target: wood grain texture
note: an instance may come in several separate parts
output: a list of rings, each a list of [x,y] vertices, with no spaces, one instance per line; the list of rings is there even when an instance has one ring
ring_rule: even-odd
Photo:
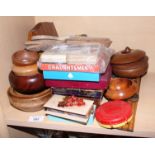
[[[112,78],[110,82],[109,88],[107,90],[105,94],[105,97],[111,100],[120,100],[129,98],[133,96],[137,91],[137,87],[138,87],[136,82],[133,80],[132,80],[125,78]]]
[[[58,34],[55,27],[53,22],[40,22],[37,24],[29,31],[28,36],[28,40],[31,40],[32,38],[32,36],[41,35],[47,35],[54,36],[58,36]]]
[[[38,61],[39,57],[39,54],[37,52],[33,51],[24,50],[20,50],[16,52],[12,55],[12,63],[18,66],[25,66],[34,64]]]
[[[128,47],[126,47],[125,50],[123,50],[114,54],[112,57],[111,62],[111,64],[125,64],[135,62],[143,58],[144,58],[145,54],[145,52],[141,50],[136,49],[138,50],[131,49]]]
[[[35,75],[39,73],[38,70],[37,64],[30,65],[26,66],[18,66],[13,64],[12,67],[12,71],[16,74],[14,75],[21,76],[31,76]]]
[[[140,86],[141,78],[138,78],[134,80],[136,81],[138,85],[138,89],[137,94],[132,97],[126,101],[130,104],[131,104],[132,109],[133,117],[131,121],[125,125],[117,129],[127,131],[132,131],[130,132],[134,131],[134,126],[136,114],[137,106],[138,106],[139,94]]]
[[[27,112],[33,112],[38,111],[42,109],[43,109],[43,105],[47,102],[52,95],[52,93],[51,89],[47,89],[39,93],[38,93],[31,95],[27,95],[21,94],[17,92],[11,87],[8,90],[7,95],[8,93],[9,100],[11,105],[17,109]]]
[[[138,68],[128,69],[125,70],[124,68],[123,70],[119,69],[112,68],[112,72],[116,75],[120,77],[131,78],[137,78],[142,76],[147,72],[149,65],[147,64],[144,66],[139,66]]]
[[[112,65],[112,68],[116,70],[118,69],[119,71],[119,69],[122,70],[128,70],[137,68],[141,67],[145,67],[148,63],[148,56],[145,56],[145,57],[141,59],[138,61],[132,63],[124,64],[116,65]]]
[[[41,73],[35,74],[37,75],[29,76],[18,76],[16,75],[11,71],[9,75],[9,81],[11,86],[17,91],[21,93],[27,94],[31,94],[36,93],[45,89],[44,81],[43,76]]]

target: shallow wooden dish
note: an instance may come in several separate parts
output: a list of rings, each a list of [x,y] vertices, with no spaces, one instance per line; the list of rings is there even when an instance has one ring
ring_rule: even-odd
[[[136,82],[134,80],[130,80],[125,78],[112,78],[110,82],[109,88],[108,89],[105,94],[105,97],[112,100],[118,100],[127,99],[131,97],[137,93],[138,86]]]
[[[12,63],[18,66],[24,66],[31,65],[37,63],[38,59],[39,59],[39,55],[38,53],[34,51],[20,50],[16,52],[12,55]]]
[[[14,75],[21,76],[31,76],[35,75],[39,73],[38,70],[37,64],[30,65],[26,66],[18,66],[13,64],[12,69],[12,71],[16,74]]]
[[[29,76],[18,76],[16,75],[11,71],[9,75],[9,81],[11,86],[17,91],[21,93],[28,94],[38,93],[39,92],[45,89],[44,81],[43,76],[41,73],[35,74],[37,75]]]
[[[11,105],[16,108],[23,111],[28,112],[33,112],[38,111],[44,108],[43,107],[43,106],[48,100],[52,95],[52,93],[51,89],[47,89],[39,93],[38,93],[31,95],[27,95],[21,94],[17,92],[11,87],[10,87],[7,92],[9,99]]]

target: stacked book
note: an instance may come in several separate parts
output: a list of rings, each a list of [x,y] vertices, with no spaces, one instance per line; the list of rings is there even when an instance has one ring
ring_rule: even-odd
[[[108,86],[111,76],[111,66],[109,65],[110,59],[113,53],[113,50],[102,45],[98,43],[70,44],[62,44],[56,45],[46,50],[40,57],[38,64],[39,68],[43,71],[43,76],[45,80],[45,84],[47,87],[51,87],[54,94],[65,95],[72,95],[82,97],[101,99],[103,96],[104,91]],[[56,113],[59,111],[52,110],[52,115],[56,116],[55,111]],[[47,109],[47,114],[51,113],[48,107]],[[87,103],[92,106],[92,101]],[[78,111],[79,108],[75,107],[74,109]],[[90,115],[86,117],[87,122]],[[77,116],[84,115],[82,114],[78,114]],[[62,114],[61,117],[66,118]],[[55,109],[52,106],[51,109]],[[51,102],[53,101],[48,101]],[[88,113],[88,108],[87,111]]]
[[[93,113],[94,111],[93,100],[84,99],[77,97],[73,96],[67,97],[68,96],[58,95],[54,94],[51,99],[49,99],[47,103],[44,106],[46,111],[46,115],[50,115],[49,119],[55,119],[55,117],[61,118],[65,118],[64,119],[76,122],[83,124],[87,124],[88,121],[90,117]],[[73,105],[67,105],[69,100],[72,100]],[[81,100],[83,104],[78,104],[81,103],[76,101]]]
[[[112,50],[103,46],[99,44],[92,44],[86,43],[88,44],[80,44],[76,45],[64,44],[58,45],[52,48],[50,48],[41,55],[38,65],[41,70],[43,70],[43,74],[45,81],[46,86],[52,88],[53,92],[64,95],[73,95],[87,97],[98,98],[102,98],[104,90],[107,88],[111,75],[111,68],[109,65],[110,58],[112,54]]]

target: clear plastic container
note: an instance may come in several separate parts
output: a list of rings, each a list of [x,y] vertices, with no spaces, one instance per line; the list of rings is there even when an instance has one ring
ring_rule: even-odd
[[[41,56],[39,62],[42,63],[48,63],[65,64],[69,64],[80,65],[78,64],[84,65],[88,65],[89,67],[94,66],[98,66],[99,68],[99,72],[101,73],[105,72],[106,69],[110,61],[110,59],[112,55],[114,52],[115,51],[102,45],[98,43],[91,43],[73,44],[68,44],[63,43],[63,44],[58,45],[48,48]]]

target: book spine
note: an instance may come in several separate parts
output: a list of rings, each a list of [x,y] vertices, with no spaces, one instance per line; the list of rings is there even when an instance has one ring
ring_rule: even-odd
[[[52,90],[54,94],[67,95],[73,95],[83,97],[88,97],[92,98],[101,99],[103,96],[104,91],[102,90],[90,90],[76,89],[70,89],[56,88],[52,88]]]
[[[90,72],[99,73],[100,70],[99,65],[94,65],[78,64],[58,64],[48,63],[50,64],[46,63],[39,63],[39,68],[42,70],[46,70],[61,71],[65,71],[80,72]]]
[[[45,79],[50,79],[65,80],[70,80],[85,81],[94,81],[99,82],[100,78],[100,74],[99,73],[95,73],[79,72],[66,72],[60,71],[62,72],[58,71],[43,71],[44,80]]]

